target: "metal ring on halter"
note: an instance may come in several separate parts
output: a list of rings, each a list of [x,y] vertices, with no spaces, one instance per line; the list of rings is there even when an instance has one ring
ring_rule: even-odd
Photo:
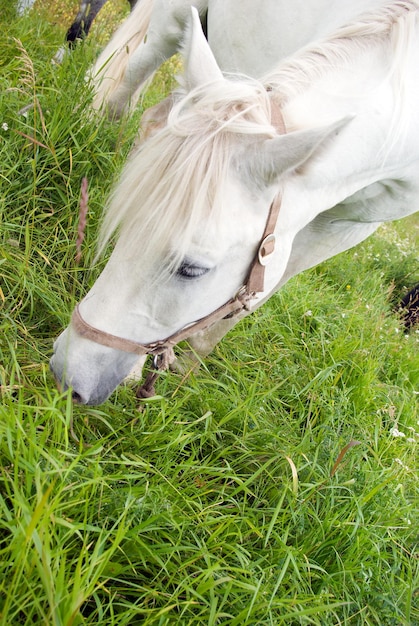
[[[266,236],[263,240],[259,248],[258,255],[258,260],[261,266],[265,266],[269,262],[271,255],[275,252],[275,247],[276,237],[273,233]]]

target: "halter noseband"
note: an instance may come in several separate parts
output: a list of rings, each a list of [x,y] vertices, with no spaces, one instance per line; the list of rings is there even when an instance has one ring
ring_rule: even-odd
[[[250,311],[250,303],[258,293],[264,292],[264,282],[265,268],[275,250],[276,238],[274,233],[281,205],[281,194],[278,193],[271,204],[262,238],[257,251],[250,266],[246,282],[234,297],[208,315],[184,327],[165,339],[147,344],[142,344],[135,341],[119,337],[91,326],[82,318],[78,303],[75,308],[71,320],[73,327],[80,336],[96,343],[110,348],[143,356],[148,355],[153,355],[153,370],[148,375],[145,382],[137,391],[137,397],[143,398],[154,395],[154,383],[160,371],[168,368],[174,357],[173,347],[197,332],[205,330],[218,321],[237,317],[244,311]],[[285,134],[285,127],[281,111],[272,98],[271,100],[272,112],[272,123],[280,134]]]

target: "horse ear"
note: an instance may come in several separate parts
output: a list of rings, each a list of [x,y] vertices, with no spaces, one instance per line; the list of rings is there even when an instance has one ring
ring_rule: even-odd
[[[347,116],[332,124],[312,129],[292,132],[272,139],[266,140],[261,144],[252,147],[251,153],[247,153],[245,167],[250,173],[253,179],[262,179],[264,184],[272,184],[286,172],[298,168],[310,159],[313,154],[329,140],[338,135],[342,128],[352,120],[354,116]]]
[[[191,7],[191,18],[187,29],[185,35],[183,46],[183,53],[185,70],[184,75],[187,89],[190,90],[209,82],[223,79],[222,73],[218,66],[213,54],[203,33],[198,12],[195,7]]]

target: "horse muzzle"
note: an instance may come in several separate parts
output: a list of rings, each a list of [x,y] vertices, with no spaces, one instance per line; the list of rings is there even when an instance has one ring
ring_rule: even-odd
[[[54,344],[54,353],[50,361],[50,369],[60,390],[65,391],[71,388],[73,401],[78,404],[89,405],[98,405],[106,401],[119,384],[126,378],[138,361],[137,355],[124,352],[101,346],[80,338],[72,332],[70,326],[57,339]]]

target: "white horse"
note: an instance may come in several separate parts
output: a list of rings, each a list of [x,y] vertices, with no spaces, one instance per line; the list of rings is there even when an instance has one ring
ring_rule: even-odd
[[[361,2],[370,11],[360,12],[347,22],[348,3],[329,1],[333,30],[281,62],[261,79],[223,74],[201,30],[198,14],[195,10],[184,43],[185,74],[181,91],[173,96],[173,106],[165,126],[151,135],[131,157],[113,194],[105,220],[102,246],[119,227],[119,238],[104,271],[74,313],[72,322],[56,341],[51,367],[60,384],[72,387],[75,400],[89,405],[103,402],[128,373],[140,355],[161,353],[169,361],[173,344],[187,337],[193,352],[201,359],[239,319],[258,307],[290,277],[364,240],[383,222],[415,213],[419,200],[419,23],[418,1]],[[281,14],[282,31],[300,28]],[[346,17],[340,27],[334,26],[340,11]],[[261,23],[275,22],[273,14]],[[230,2],[220,2],[223,12]],[[269,35],[263,31],[260,36],[264,42]]]

